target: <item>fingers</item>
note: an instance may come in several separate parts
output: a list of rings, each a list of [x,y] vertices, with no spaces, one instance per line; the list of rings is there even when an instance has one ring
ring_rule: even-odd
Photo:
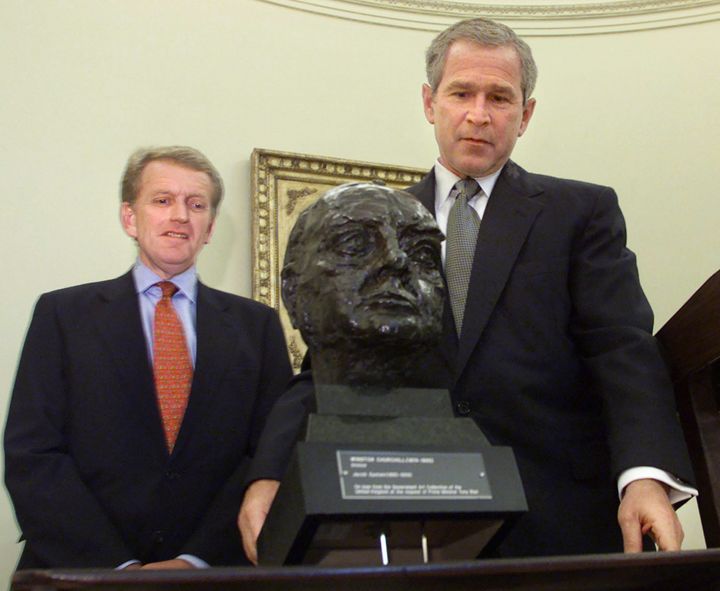
[[[149,570],[164,570],[187,569],[194,568],[193,565],[183,559],[178,558],[169,560],[150,563],[148,563],[142,566],[142,569]]]
[[[257,539],[262,528],[272,503],[279,487],[279,481],[265,479],[254,481],[246,491],[238,516],[238,527],[242,536],[243,548],[248,558],[253,564],[257,565]]]
[[[656,544],[659,550],[664,551],[680,551],[684,537],[684,533],[681,524],[673,512],[674,519],[669,519],[665,522],[658,523],[649,528],[648,533]]]
[[[624,551],[627,553],[642,552],[642,535],[649,535],[661,551],[679,551],[685,534],[668,498],[666,485],[652,479],[645,479],[631,482],[625,489],[624,494],[618,510],[618,522],[622,531]]]
[[[238,516],[238,526],[241,534],[243,547],[245,554],[252,564],[257,565],[257,549],[256,542],[261,526],[259,527],[253,523],[252,516],[248,514],[247,508],[244,505]]]
[[[621,530],[623,541],[623,549],[625,553],[637,553],[642,551],[642,538],[643,534],[638,520],[632,515],[622,515],[619,510],[618,520]]]

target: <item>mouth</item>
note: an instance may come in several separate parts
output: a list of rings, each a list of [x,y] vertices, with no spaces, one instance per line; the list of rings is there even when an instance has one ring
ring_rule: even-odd
[[[167,237],[185,240],[186,240],[190,237],[187,234],[179,232],[169,231],[162,234],[162,235]]]
[[[387,309],[410,311],[415,311],[416,307],[410,294],[405,295],[399,292],[391,291],[383,291],[371,295],[364,299],[365,306],[370,309],[378,309],[389,310]]]
[[[487,145],[492,145],[490,144],[492,143],[487,140],[480,138],[465,137],[460,140],[469,144],[478,146]]]

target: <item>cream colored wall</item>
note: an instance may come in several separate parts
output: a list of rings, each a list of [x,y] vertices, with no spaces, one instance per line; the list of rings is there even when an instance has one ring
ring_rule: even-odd
[[[204,150],[226,179],[227,193],[214,240],[201,259],[200,270],[206,283],[232,292],[251,295],[249,156],[254,147],[426,167],[436,156],[431,128],[423,120],[419,90],[423,75],[422,54],[433,34],[329,18],[252,0],[162,0],[98,1],[3,0],[0,4],[0,71],[4,89],[0,110],[0,177],[4,194],[0,227],[6,260],[2,290],[0,357],[0,398],[6,407],[21,345],[35,299],[43,291],[117,275],[129,268],[135,251],[117,222],[119,176],[128,153],[139,145],[185,143]],[[641,277],[661,325],[718,266],[720,209],[712,200],[720,142],[720,80],[715,59],[720,22],[647,32],[597,36],[531,39],[541,70],[535,119],[516,151],[516,159],[528,169],[611,184],[618,190],[630,230],[630,244],[639,254]],[[0,494],[0,579],[9,576],[17,555],[17,530],[7,496]],[[692,548],[703,545],[693,514],[685,518]]]

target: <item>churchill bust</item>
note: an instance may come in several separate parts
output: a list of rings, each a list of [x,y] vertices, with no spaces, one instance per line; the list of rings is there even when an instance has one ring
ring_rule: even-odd
[[[412,380],[412,369],[418,358],[437,343],[441,332],[444,285],[441,273],[441,243],[444,237],[431,214],[410,194],[376,184],[357,183],[342,185],[330,190],[300,215],[289,237],[282,274],[282,297],[294,327],[300,330],[311,355],[315,383],[390,388],[408,385]]]
[[[454,417],[449,391],[424,387],[418,374],[441,335],[444,286],[441,271],[441,234],[431,214],[409,193],[363,182],[333,188],[300,215],[291,233],[282,270],[282,296],[293,323],[308,344],[313,369],[315,409],[308,414],[303,439],[298,442],[259,539],[260,563],[266,565],[306,563],[330,566],[376,565],[387,560],[387,540],[392,544],[392,561],[397,564],[414,564],[421,560],[465,559],[477,556],[507,516],[526,509],[519,475],[509,450],[492,448],[471,417]],[[501,468],[502,475],[490,493],[488,471]],[[458,491],[453,500],[435,491]],[[393,472],[402,463],[404,472]]]

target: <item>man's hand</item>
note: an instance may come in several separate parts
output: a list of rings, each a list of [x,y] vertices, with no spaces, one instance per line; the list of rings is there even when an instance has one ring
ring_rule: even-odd
[[[150,563],[148,563],[142,566],[142,569],[154,569],[158,570],[181,569],[190,569],[195,568],[192,564],[183,559],[177,558],[169,560]]]
[[[622,533],[625,553],[642,552],[642,536],[646,534],[652,538],[661,551],[676,551],[680,550],[684,535],[681,525],[667,495],[668,487],[664,484],[658,481],[650,479],[640,479],[632,482],[626,486],[623,495],[618,511],[618,520]]]
[[[237,522],[242,538],[244,550],[248,558],[253,564],[257,565],[257,539],[267,516],[280,484],[278,480],[262,479],[254,482],[247,488],[238,516]]]

